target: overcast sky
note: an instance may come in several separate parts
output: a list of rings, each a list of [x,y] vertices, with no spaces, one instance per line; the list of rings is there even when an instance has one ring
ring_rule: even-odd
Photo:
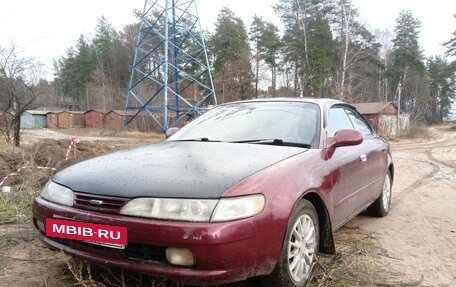
[[[2,0],[0,12],[0,45],[5,46],[11,40],[17,45],[28,55],[45,64],[47,73],[47,78],[52,79],[52,59],[56,59],[65,54],[66,50],[75,43],[81,33],[92,36],[96,28],[97,19],[102,15],[108,18],[118,30],[125,25],[135,21],[132,10],[137,9],[142,10],[145,0],[24,0],[20,1]],[[426,56],[443,54],[444,50],[440,44],[450,39],[452,33],[456,28],[456,21],[453,16],[456,12],[456,0],[435,0],[431,2],[416,0],[353,0],[359,11],[362,22],[368,25],[371,31],[375,29],[388,29],[393,32],[396,18],[402,9],[410,9],[422,23],[420,40]],[[251,24],[253,15],[261,16],[265,19],[278,22],[278,18],[274,13],[272,7],[278,0],[197,0],[202,27],[211,30],[221,8],[228,5],[238,16],[242,17],[247,27]]]

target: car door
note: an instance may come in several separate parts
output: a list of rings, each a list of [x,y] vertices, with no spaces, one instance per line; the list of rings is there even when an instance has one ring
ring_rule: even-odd
[[[384,179],[387,167],[387,156],[388,144],[386,140],[377,135],[368,122],[355,110],[351,108],[346,108],[347,113],[355,128],[363,134],[363,140],[369,149],[366,153],[369,171],[370,184],[368,193],[364,194],[363,193],[365,205],[370,203],[378,197],[382,189]]]
[[[371,149],[368,141],[363,141],[360,145],[337,148],[329,161],[333,169],[338,170],[335,174],[339,175],[334,179],[333,206],[333,216],[332,220],[334,228],[338,228],[339,226],[358,213],[364,208],[369,191],[369,187],[371,182],[369,164],[371,160]],[[355,129],[352,121],[349,116],[350,108],[344,105],[336,105],[329,108],[326,132],[328,137],[334,136],[337,131],[344,129]]]

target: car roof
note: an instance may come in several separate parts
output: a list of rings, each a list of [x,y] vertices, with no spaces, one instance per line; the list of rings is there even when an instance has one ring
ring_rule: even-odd
[[[346,103],[338,100],[327,98],[295,98],[283,97],[280,97],[276,98],[269,98],[255,99],[239,101],[234,102],[230,102],[222,104],[223,105],[235,104],[240,103],[245,103],[266,102],[294,102],[313,103],[318,105],[322,107],[327,105],[340,104],[348,104]]]

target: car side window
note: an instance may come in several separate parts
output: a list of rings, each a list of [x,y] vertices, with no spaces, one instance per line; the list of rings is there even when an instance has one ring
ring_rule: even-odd
[[[327,133],[328,136],[334,136],[334,135],[338,130],[347,129],[354,129],[354,127],[347,114],[344,108],[336,106],[337,107],[334,107],[330,108],[328,116]]]
[[[350,119],[355,127],[355,129],[361,132],[364,138],[371,136],[373,133],[373,131],[369,124],[355,111],[351,109],[346,109],[348,115]]]

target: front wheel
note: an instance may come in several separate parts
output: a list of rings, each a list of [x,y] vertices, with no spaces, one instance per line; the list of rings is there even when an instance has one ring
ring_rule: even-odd
[[[377,217],[382,217],[386,216],[389,212],[391,203],[392,190],[392,186],[391,175],[390,171],[388,170],[385,176],[384,185],[383,183],[382,191],[379,197],[368,207],[367,211],[369,215]]]
[[[264,280],[264,286],[284,287],[305,286],[311,281],[312,276],[316,260],[316,255],[318,251],[319,239],[319,224],[317,214],[313,205],[308,200],[301,200],[296,207],[289,222],[280,257],[278,262],[274,270],[269,277]]]

